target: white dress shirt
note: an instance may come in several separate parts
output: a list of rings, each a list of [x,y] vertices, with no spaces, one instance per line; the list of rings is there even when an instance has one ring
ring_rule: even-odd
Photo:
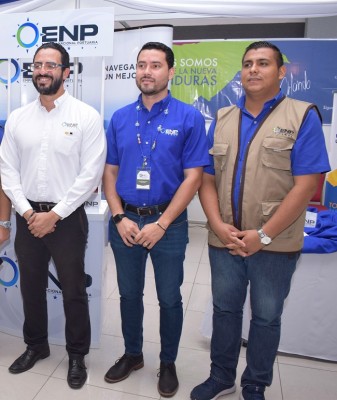
[[[32,208],[27,199],[37,202],[53,202],[58,204],[52,210],[62,218],[66,217],[86,201],[100,183],[106,159],[106,139],[99,113],[93,108],[66,92],[55,101],[55,108],[48,112],[41,104],[40,98],[27,105],[13,111],[10,115],[5,126],[5,133],[0,150],[1,178],[3,189],[12,202],[17,212],[22,215],[28,210]]]

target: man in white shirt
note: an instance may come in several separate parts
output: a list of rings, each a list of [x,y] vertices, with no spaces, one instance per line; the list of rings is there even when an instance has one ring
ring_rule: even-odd
[[[48,262],[53,258],[62,290],[66,322],[65,331],[66,347],[69,357],[68,383],[71,388],[77,389],[83,386],[87,377],[84,357],[89,351],[91,333],[84,266],[85,249],[87,244],[88,222],[83,203],[100,183],[106,156],[106,140],[99,113],[88,105],[72,97],[64,88],[63,82],[69,77],[69,53],[58,43],[44,43],[35,53],[32,66],[33,74],[32,81],[40,95],[35,101],[12,112],[6,123],[4,138],[1,147],[1,177],[3,189],[15,207],[17,227],[15,245],[20,271],[20,279],[25,318],[23,332],[27,349],[9,368],[10,373],[21,373],[33,367],[38,360],[49,356],[46,291],[48,280]]]

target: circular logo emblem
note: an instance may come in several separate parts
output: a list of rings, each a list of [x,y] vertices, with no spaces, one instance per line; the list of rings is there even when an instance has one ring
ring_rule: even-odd
[[[26,22],[19,27],[16,37],[18,42],[20,46],[26,48],[30,48],[34,46],[37,42],[39,38],[39,31],[36,25],[29,22]],[[31,31],[33,31],[33,40],[25,42],[23,38],[25,32],[25,36],[31,36]]]
[[[16,82],[19,77],[21,70],[19,64],[16,60],[12,59],[11,58],[11,63],[14,67],[14,74],[11,78],[11,83]],[[0,82],[4,84],[8,84],[8,78],[7,76],[5,77],[0,76]],[[0,59],[0,65],[4,63],[6,63],[9,61],[6,59]],[[4,72],[1,73],[4,74]]]
[[[12,276],[10,280],[5,280],[0,278],[0,284],[6,287],[9,287],[15,285],[18,280],[19,273],[18,268],[14,261],[9,258],[5,256],[3,256],[1,257],[2,261],[2,266],[3,264],[7,271],[7,269],[8,265],[13,271],[13,272]]]

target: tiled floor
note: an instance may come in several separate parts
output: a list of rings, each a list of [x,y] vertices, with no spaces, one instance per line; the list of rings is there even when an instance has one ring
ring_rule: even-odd
[[[114,384],[107,384],[102,377],[116,359],[123,354],[123,342],[120,326],[118,292],[111,249],[107,248],[107,271],[104,290],[103,323],[103,333],[100,349],[92,349],[86,360],[89,376],[87,383],[81,390],[71,390],[66,383],[67,357],[63,346],[51,345],[51,357],[37,363],[33,369],[20,375],[12,375],[7,370],[13,359],[25,349],[22,339],[0,332],[0,400],[52,400],[56,399],[69,400],[133,400],[160,399],[157,389],[157,370],[159,363],[158,309],[155,291],[153,273],[151,265],[147,268],[146,287],[144,298],[145,303],[144,340],[144,353],[145,365],[143,369],[132,373],[127,380]],[[185,279],[182,289],[184,305],[184,324],[177,364],[177,369],[180,382],[180,388],[174,400],[187,400],[192,388],[208,377],[209,371],[209,340],[201,335],[200,330],[205,310],[210,297],[210,280],[205,229],[199,225],[190,225],[190,243],[188,247],[185,266]],[[337,400],[337,363],[320,361],[279,355],[274,367],[274,383],[266,392],[266,400]],[[242,348],[238,369],[238,382],[245,365],[245,349]],[[239,389],[236,393],[223,397],[229,400],[239,399]]]

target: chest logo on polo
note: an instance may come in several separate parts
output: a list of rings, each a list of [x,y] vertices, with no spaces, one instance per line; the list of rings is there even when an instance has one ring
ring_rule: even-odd
[[[277,134],[275,135],[283,136],[289,138],[293,138],[295,133],[293,130],[291,130],[284,128],[279,127],[275,127],[274,129],[273,127],[273,133]]]
[[[68,136],[72,136],[74,134],[73,130],[78,128],[78,123],[67,122],[63,122],[62,125],[62,127],[66,128],[71,129],[64,132],[65,135]]]
[[[163,129],[162,128],[161,133],[165,134],[169,136],[178,136],[179,131],[178,130],[170,129]]]
[[[78,123],[64,122],[62,123],[62,127],[72,128],[76,128],[78,127]]]

